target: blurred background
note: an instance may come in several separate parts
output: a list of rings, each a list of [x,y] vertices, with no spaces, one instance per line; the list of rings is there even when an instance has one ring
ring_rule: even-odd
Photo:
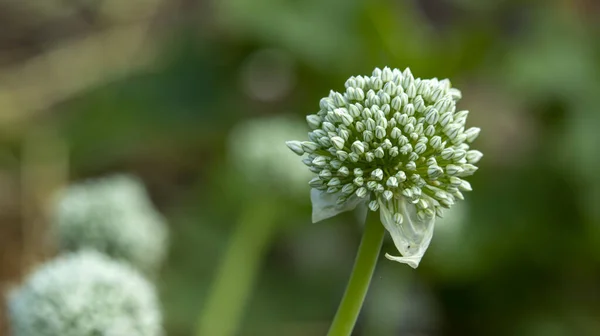
[[[15,287],[32,268],[55,254],[53,242],[48,238],[49,200],[57,189],[82,179],[123,172],[138,175],[145,183],[154,203],[170,223],[171,249],[158,281],[168,336],[192,335],[221,258],[244,211],[261,199],[261,209],[278,214],[271,240],[261,251],[258,275],[245,310],[239,335],[324,335],[342,296],[362,230],[351,213],[312,225],[308,192],[281,195],[289,186],[266,168],[269,186],[257,184],[235,169],[236,141],[231,132],[257,119],[284,118],[302,123],[305,115],[318,111],[319,99],[342,87],[349,75],[370,74],[374,67],[410,67],[417,78],[448,78],[464,93],[458,109],[470,109],[469,125],[483,128],[475,147],[485,154],[471,183],[474,190],[437,225],[431,247],[417,270],[381,258],[355,335],[600,335],[600,61],[600,2],[593,0],[520,1],[516,0],[371,0],[227,0],[215,1],[171,0],[24,1],[0,0],[0,292]],[[0,335],[8,335],[7,322],[0,304]],[[394,252],[393,244],[386,240],[384,252]],[[280,166],[292,165],[282,156]]]

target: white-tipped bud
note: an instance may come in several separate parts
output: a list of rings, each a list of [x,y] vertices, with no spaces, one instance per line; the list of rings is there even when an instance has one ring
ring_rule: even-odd
[[[375,149],[374,152],[373,151],[375,157],[381,159],[385,156],[385,153],[382,147],[379,147]]]
[[[367,185],[367,189],[372,190],[370,191],[374,191],[377,187],[378,183],[375,181],[368,181],[366,185]]]
[[[403,135],[398,138],[398,145],[403,146],[407,144],[408,144],[409,141],[407,137]]]
[[[348,168],[344,166],[343,166],[338,169],[338,174],[342,176],[342,177],[346,177],[349,176],[350,172]]]
[[[437,150],[441,149],[442,145],[442,140],[440,136],[434,136],[430,139],[429,143],[432,148],[436,150]]]
[[[406,181],[407,178],[405,172],[403,171],[398,171],[395,176],[398,180],[399,183]]]
[[[384,86],[383,91],[390,96],[395,96],[397,92],[397,85],[393,82],[388,81]]]
[[[322,118],[315,114],[311,114],[306,117],[307,122],[310,128],[314,130],[320,128],[322,121],[323,121]]]
[[[375,90],[381,90],[383,86],[383,82],[381,78],[376,78],[372,81],[372,85]],[[379,97],[375,97],[373,98],[377,98]]]
[[[432,125],[437,123],[439,119],[439,115],[438,111],[434,108],[432,108],[427,111],[425,116],[425,120],[428,124]]]
[[[327,184],[330,187],[336,187],[341,185],[341,182],[339,178],[337,177],[332,177]]]
[[[395,96],[391,101],[391,106],[395,111],[399,111],[402,107],[402,105],[401,100],[399,96]]]
[[[368,206],[371,211],[377,211],[379,209],[379,205],[378,201],[374,200],[369,202]]]
[[[338,169],[342,166],[342,162],[336,159],[332,160],[331,160],[329,164],[330,164],[330,166],[334,169]]]
[[[383,196],[386,200],[390,201],[393,197],[393,192],[389,190],[385,190],[384,192],[383,190]]]
[[[474,141],[478,136],[480,132],[480,128],[476,127],[472,127],[467,130],[466,130],[464,134],[466,135],[466,141],[470,143]]]
[[[424,135],[428,137],[432,137],[435,133],[435,127],[432,125],[430,125],[426,127],[424,131]]]
[[[409,98],[414,98],[416,95],[416,85],[415,87],[414,83],[410,83],[406,89],[406,94],[407,94]]]
[[[363,176],[363,170],[359,168],[355,168],[353,171],[353,174],[358,177]]]
[[[346,105],[346,100],[340,93],[336,92],[333,97],[334,102],[336,106],[341,107]]]
[[[351,125],[354,119],[353,118],[350,114],[346,112],[340,115],[341,120],[344,125],[349,126]]]
[[[375,158],[374,153],[372,152],[366,152],[365,154],[365,158],[367,162],[372,162]]]
[[[377,126],[375,130],[375,135],[378,139],[382,139],[385,138],[386,134],[386,132],[385,128],[381,127],[382,126]]]
[[[403,107],[403,114],[404,114],[409,117],[414,115],[415,109],[413,104],[408,104]]]
[[[399,149],[400,151],[403,155],[408,155],[406,154],[412,153],[413,149],[411,144],[409,143],[403,146]]]
[[[363,140],[368,143],[372,142],[372,141],[374,138],[373,132],[369,130],[367,130],[363,132]]]
[[[303,155],[304,153],[304,151],[302,147],[302,143],[299,141],[286,141],[286,144],[288,148],[298,155]]]
[[[348,108],[348,113],[354,118],[355,118],[359,117],[361,112],[359,108],[358,108],[356,104],[350,104]]]
[[[334,194],[338,192],[339,191],[339,187],[331,186],[333,187],[328,187],[326,191],[326,192],[330,194]]]
[[[393,146],[392,142],[388,139],[386,137],[386,140],[385,138],[381,144],[381,147],[384,149],[389,149]]]
[[[461,149],[457,149],[456,151],[455,149],[452,159],[454,162],[458,162],[459,161],[465,157],[467,153],[466,151]]]
[[[394,146],[393,147],[389,149],[389,154],[391,157],[395,157],[399,155],[399,151],[398,147]]]
[[[331,178],[332,176],[332,172],[328,169],[324,169],[319,173],[319,177],[322,179],[326,180]]]
[[[462,184],[463,180],[455,176],[450,176],[449,181],[450,181],[450,185],[454,187],[458,187]]]
[[[453,117],[452,112],[446,112],[441,115],[439,121],[439,125],[442,127],[444,127],[450,123],[453,119]]]
[[[468,163],[463,165],[463,170],[460,174],[459,176],[463,177],[472,175],[474,172],[478,170],[478,167]]]
[[[443,159],[445,160],[449,160],[453,157],[454,153],[454,150],[451,148],[444,148],[446,149],[442,150],[441,154],[440,154]]]
[[[313,165],[317,167],[321,167],[322,168],[326,166],[327,164],[327,158],[323,156],[318,156],[313,159],[312,164]]]
[[[395,127],[394,127],[391,132],[390,137],[393,139],[398,139],[402,134],[402,133],[399,128]]]
[[[363,177],[359,176],[357,177],[353,180],[353,182],[357,187],[363,186],[364,182],[364,181]]]
[[[383,170],[379,168],[378,168],[374,170],[373,170],[371,174],[372,177],[379,181],[381,181],[383,178]]]
[[[338,149],[340,150],[344,148],[344,142],[345,142],[343,138],[335,136],[336,137],[332,137],[331,140],[332,144]]]
[[[457,165],[452,164],[448,164],[446,167],[446,173],[450,176],[454,176],[459,174],[463,172],[463,168]]]
[[[413,196],[412,190],[410,189],[405,189],[401,191],[402,195],[409,199],[411,199]]]
[[[377,126],[375,120],[371,118],[368,118],[365,123],[367,130],[371,131],[371,132],[375,130],[376,126]]]
[[[357,153],[351,152],[349,154],[349,160],[352,162],[358,162],[360,159],[360,157]]]
[[[415,145],[414,152],[419,155],[425,152],[427,148],[427,147],[424,143],[420,142]]]
[[[477,150],[469,150],[466,155],[467,162],[471,164],[474,164],[478,163],[483,156],[483,153]]]
[[[398,179],[394,176],[390,176],[392,177],[389,177],[386,183],[387,186],[391,188],[397,188],[399,186],[398,181]]]
[[[359,121],[355,123],[355,130],[360,133],[364,132],[366,130],[366,126],[361,122]]]
[[[348,158],[348,153],[344,151],[340,150],[336,152],[336,155],[339,160],[342,161],[342,162],[347,160]]]
[[[429,177],[433,179],[435,179],[443,175],[443,169],[440,167],[436,165],[431,165],[430,167],[429,165],[427,172]]]
[[[355,88],[355,99],[358,101],[363,101],[365,99],[365,95],[363,90],[361,89],[363,88],[357,87],[359,88]]]
[[[342,187],[342,193],[345,195],[350,195],[354,192],[356,188],[353,184],[349,183]]]
[[[309,141],[305,141],[301,143],[302,147],[302,148],[305,152],[310,154],[315,152],[319,147],[319,144]]]
[[[459,185],[460,190],[465,191],[472,191],[472,188],[469,182],[465,180],[462,180],[461,183],[460,187]]]
[[[395,213],[392,218],[397,225],[401,225],[403,222],[403,215],[400,213]]]
[[[416,169],[416,163],[413,161],[409,161],[405,166],[406,169],[410,171],[415,171]]]
[[[318,188],[323,186],[324,184],[322,180],[318,177],[314,177],[309,181],[309,185],[314,188]]]
[[[327,121],[324,121],[321,126],[322,130],[326,131],[327,132],[334,132],[336,131],[336,127],[331,123]]]
[[[388,67],[386,65],[383,70],[381,76],[381,77],[384,82],[388,82],[392,80],[393,76],[392,70]]]

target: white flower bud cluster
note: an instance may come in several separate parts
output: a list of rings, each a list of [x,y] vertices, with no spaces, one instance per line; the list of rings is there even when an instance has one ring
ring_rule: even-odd
[[[93,249],[117,259],[126,261],[148,274],[156,271],[166,256],[168,241],[168,228],[162,215],[154,208],[141,181],[130,175],[116,175],[87,181],[67,187],[58,197],[57,204],[54,210],[53,229],[58,239],[60,249],[64,251],[75,251],[81,249]]]
[[[96,252],[82,251],[72,254],[64,255],[43,265],[32,274],[21,287],[10,295],[8,301],[8,311],[14,336],[94,336],[98,335],[115,336],[159,336],[163,334],[162,319],[154,286],[130,266],[110,259]]]
[[[402,71],[386,67],[382,70],[376,67],[371,76],[358,76],[349,78],[345,84],[346,91],[342,93],[331,91],[329,95],[321,100],[319,112],[306,117],[311,130],[308,141],[287,141],[288,147],[298,155],[305,155],[303,161],[316,176],[309,183],[311,187],[331,194],[340,193],[337,203],[341,205],[354,195],[360,198],[372,200],[368,204],[371,211],[378,211],[380,204],[388,204],[392,206],[394,221],[399,224],[403,222],[403,214],[392,199],[404,199],[415,205],[418,218],[424,219],[442,215],[442,208],[449,208],[458,200],[464,199],[462,192],[471,190],[471,186],[464,178],[470,176],[478,169],[476,165],[483,155],[480,151],[470,149],[470,145],[479,135],[480,129],[475,127],[467,128],[465,124],[469,111],[456,111],[456,103],[461,97],[461,92],[452,86],[449,80],[414,78],[409,68]]]

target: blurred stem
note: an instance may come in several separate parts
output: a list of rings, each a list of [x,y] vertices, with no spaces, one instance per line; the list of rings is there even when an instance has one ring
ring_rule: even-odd
[[[369,287],[370,282],[376,266],[383,240],[385,230],[379,219],[378,212],[373,212],[369,211],[366,222],[364,231],[355,262],[345,293],[329,331],[328,336],[350,336],[353,330]]]
[[[197,336],[230,336],[235,334],[243,318],[243,312],[251,293],[261,266],[264,254],[267,250],[276,227],[277,211],[272,202],[263,198],[257,197],[257,201],[247,204],[233,233],[215,277],[202,313],[200,317]]]

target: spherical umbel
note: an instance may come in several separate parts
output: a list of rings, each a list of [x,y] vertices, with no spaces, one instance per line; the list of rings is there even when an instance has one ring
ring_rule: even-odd
[[[478,169],[476,165],[483,155],[480,151],[470,149],[470,145],[478,136],[480,129],[475,127],[468,128],[466,124],[468,111],[457,111],[456,104],[461,97],[461,91],[451,87],[450,80],[414,78],[409,68],[402,71],[386,67],[382,70],[376,67],[371,76],[358,76],[349,78],[345,84],[346,92],[331,91],[329,96],[320,100],[320,111],[307,117],[308,124],[312,131],[308,135],[309,141],[288,141],[288,147],[297,154],[306,156],[303,162],[318,176],[309,182],[314,190],[333,195],[340,210],[346,202],[355,203],[353,198],[358,197],[366,201],[371,200],[386,208],[390,218],[406,218],[406,211],[414,212],[415,221],[426,221],[442,214],[442,209],[451,207],[456,201],[464,199],[463,192],[471,190],[470,184],[464,180]],[[376,212],[380,207],[374,205],[368,207]]]
[[[53,218],[53,228],[58,238],[60,250],[75,251],[81,249],[95,249],[112,257],[129,262],[134,266],[147,273],[152,273],[156,271],[166,255],[168,238],[168,231],[164,218],[154,207],[150,200],[142,183],[137,178],[126,175],[117,175],[88,181],[78,184],[72,185],[59,194]]]
[[[154,287],[129,265],[118,262],[96,252],[83,252],[65,255],[43,265],[27,278],[24,284],[9,296],[8,303],[9,316],[14,336],[94,336],[101,335],[122,336],[162,336],[161,315]]]

